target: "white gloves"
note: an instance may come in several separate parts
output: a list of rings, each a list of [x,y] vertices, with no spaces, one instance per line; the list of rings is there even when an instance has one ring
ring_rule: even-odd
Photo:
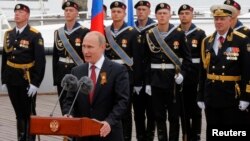
[[[249,106],[249,102],[245,101],[240,101],[239,105],[239,109],[242,111],[247,110],[245,109]]]
[[[198,101],[197,104],[200,109],[204,110],[205,109],[205,105],[203,101]]]
[[[180,73],[176,74],[175,73],[174,79],[175,77],[175,81],[177,84],[181,84],[183,82],[183,78],[184,79],[182,74]]]
[[[139,95],[142,88],[142,86],[138,86],[134,87],[134,90],[133,91],[138,95]]]
[[[151,86],[150,85],[146,85],[145,91],[146,93],[147,94],[151,96],[152,94]]]
[[[2,84],[2,91],[5,92],[7,91],[7,87],[6,84]]]
[[[36,93],[38,89],[37,87],[31,84],[29,85],[29,89],[27,93],[29,97],[33,97]]]

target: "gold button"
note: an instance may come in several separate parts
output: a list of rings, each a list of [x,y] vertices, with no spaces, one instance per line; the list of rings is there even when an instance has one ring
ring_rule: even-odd
[[[12,56],[12,59],[15,59],[15,56]]]
[[[69,65],[65,65],[65,68],[69,67],[67,66]]]
[[[225,73],[222,73],[222,75],[225,75]]]
[[[221,78],[218,76],[217,75],[215,79],[218,80]]]
[[[225,69],[225,66],[223,64],[222,68]]]
[[[213,69],[215,69],[215,66],[212,66]]]
[[[16,50],[16,48],[13,49]]]

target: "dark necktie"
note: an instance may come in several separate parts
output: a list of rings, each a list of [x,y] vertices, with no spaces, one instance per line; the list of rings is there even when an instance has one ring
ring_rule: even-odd
[[[91,76],[90,77],[93,82],[93,89],[91,93],[90,91],[89,98],[90,104],[92,104],[93,99],[95,90],[96,82],[96,74],[95,70],[96,66],[94,65],[92,65],[91,68]]]
[[[20,32],[19,34],[19,29],[16,34],[16,36],[19,36]]]

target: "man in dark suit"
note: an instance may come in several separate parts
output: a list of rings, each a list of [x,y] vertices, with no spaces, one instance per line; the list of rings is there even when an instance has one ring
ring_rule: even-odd
[[[250,39],[245,35],[239,32],[233,30],[230,26],[231,20],[231,16],[235,13],[235,9],[230,6],[226,5],[213,5],[210,9],[213,14],[214,18],[214,23],[216,30],[212,35],[204,39],[202,45],[202,56],[203,68],[201,72],[199,87],[198,102],[198,106],[203,109],[205,108],[206,117],[207,125],[207,140],[215,140],[216,138],[212,136],[212,129],[216,128],[220,130],[243,130],[250,127],[240,123],[245,121],[239,121],[239,116],[240,112],[239,109],[243,111],[247,108],[249,104],[250,83],[250,74],[249,76],[250,68],[249,62],[250,58]],[[236,138],[235,140],[240,139]]]
[[[104,124],[100,130],[100,136],[87,137],[81,138],[77,138],[77,141],[83,141],[88,140],[95,141],[99,141],[103,140],[108,141],[123,141],[123,132],[121,119],[126,111],[129,101],[129,82],[128,73],[126,67],[117,63],[113,62],[108,59],[104,57],[104,52],[106,47],[106,43],[105,38],[100,32],[92,31],[86,35],[83,41],[82,49],[83,49],[84,58],[87,63],[76,67],[72,69],[72,74],[79,78],[79,79],[83,76],[89,76],[93,81],[94,85],[94,89],[89,95],[85,95],[81,93],[78,96],[71,115],[74,117],[90,117],[99,120]],[[68,112],[72,104],[72,102],[75,96],[75,93],[68,93],[62,110],[66,113]]]
[[[7,31],[4,37],[4,46],[2,58],[2,68],[1,72],[2,80],[3,87],[7,88],[10,99],[12,104],[15,111],[17,122],[17,141],[35,141],[35,136],[29,135],[29,122],[31,114],[36,114],[35,107],[36,97],[37,91],[43,79],[45,70],[45,58],[43,38],[42,39],[41,33],[29,25],[28,22],[30,14],[30,10],[28,6],[23,4],[17,4],[14,9],[15,15],[15,19],[16,27]]]

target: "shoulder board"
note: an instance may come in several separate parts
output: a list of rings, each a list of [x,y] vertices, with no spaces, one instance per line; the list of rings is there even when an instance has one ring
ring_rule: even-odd
[[[178,27],[177,30],[178,31],[182,31],[182,29]]]
[[[248,37],[244,34],[237,31],[233,31],[234,34],[239,36],[243,38],[244,38]]]
[[[31,26],[30,31],[36,32],[34,33],[38,33],[40,32],[36,29],[32,27]]]
[[[12,31],[14,28],[10,28],[12,29],[7,29],[6,32]]]

